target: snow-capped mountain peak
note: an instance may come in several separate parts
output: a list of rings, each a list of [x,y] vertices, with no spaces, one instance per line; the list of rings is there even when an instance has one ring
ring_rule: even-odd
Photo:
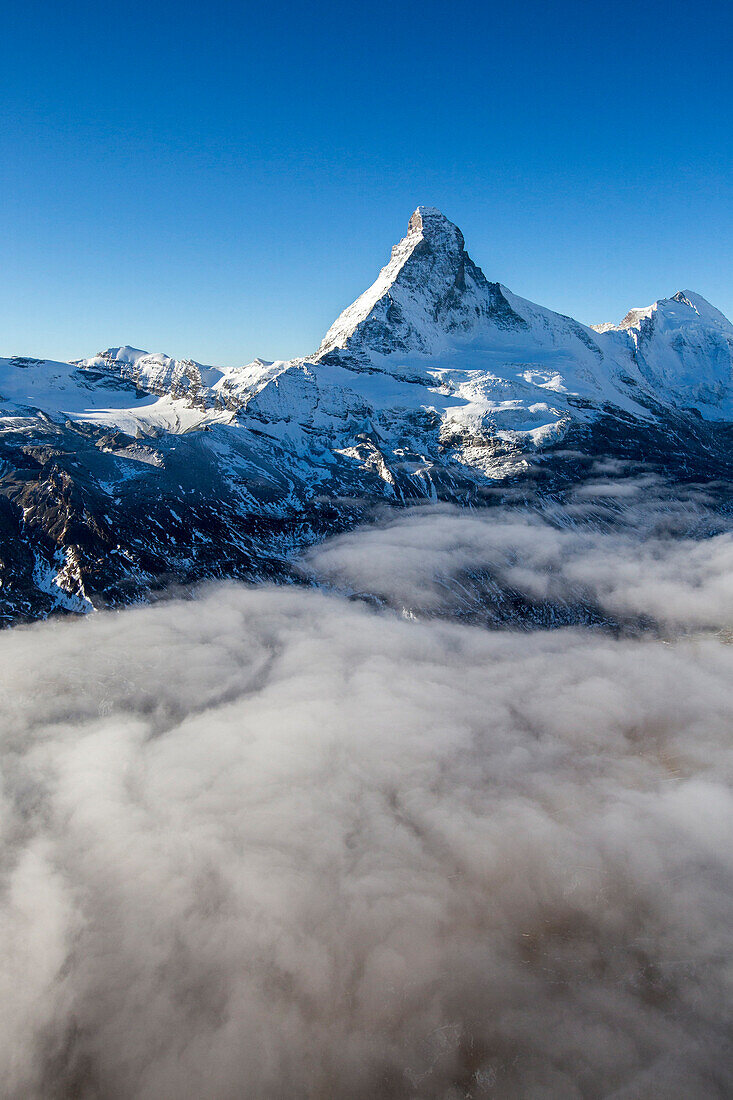
[[[728,417],[733,414],[733,326],[724,315],[699,294],[689,290],[680,290],[671,297],[660,299],[648,306],[631,309],[619,324],[594,326],[596,331],[603,334],[623,333],[631,340],[635,358],[643,376],[657,397],[679,405],[697,407],[703,415]]]
[[[408,223],[408,234],[419,234],[423,239],[427,240],[435,247],[442,248],[447,251],[462,252],[465,244],[463,235],[458,227],[451,222],[438,208],[421,205],[415,209]]]
[[[347,349],[354,354],[373,353],[388,355],[402,353],[434,354],[442,349],[451,334],[470,334],[482,321],[492,317],[504,325],[511,324],[523,327],[524,323],[513,313],[498,284],[489,283],[465,251],[463,234],[436,208],[419,206],[409,220],[407,234],[392,250],[390,259],[373,284],[351,305],[344,310],[327,332],[317,352],[319,359],[337,349]]]

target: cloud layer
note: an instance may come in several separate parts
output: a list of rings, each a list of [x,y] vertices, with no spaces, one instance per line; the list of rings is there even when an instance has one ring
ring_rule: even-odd
[[[468,616],[480,621],[521,625],[604,622],[629,630],[656,628],[660,632],[728,628],[733,621],[733,541],[729,514],[713,510],[705,493],[695,489],[670,497],[670,489],[654,477],[587,483],[561,504],[542,502],[542,509],[498,507],[472,512],[449,506],[416,508],[384,523],[334,538],[308,552],[303,561],[303,570],[321,583],[349,593],[367,595],[398,609],[427,615]]]
[[[519,634],[433,620],[415,622],[322,592],[227,585],[189,600],[0,634],[3,724],[2,993],[7,1015],[0,1039],[3,1096],[158,1100],[301,1097],[708,1098],[731,1095],[733,836],[733,649],[719,635],[621,640],[583,629]],[[491,550],[529,585],[544,552],[564,582],[592,583],[608,607],[631,603],[686,629],[723,620],[725,546],[706,545],[694,582],[681,592],[679,562],[645,556],[636,590],[628,556],[613,577],[608,553],[593,542],[572,559],[534,519],[491,533]],[[324,575],[427,607],[436,579],[485,556],[487,533],[481,520],[426,515],[403,526],[341,542],[311,561]],[[662,584],[668,569],[678,598],[673,614]],[[650,594],[648,576],[658,568],[658,592]]]

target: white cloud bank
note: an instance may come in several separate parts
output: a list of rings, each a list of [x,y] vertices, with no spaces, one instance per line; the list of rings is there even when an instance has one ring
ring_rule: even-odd
[[[707,1100],[733,1092],[733,845],[733,649],[718,635],[620,641],[591,631],[495,632],[437,621],[409,622],[321,592],[229,586],[209,590],[196,599],[1,633],[3,735],[1,966],[0,1091],[4,1097],[163,1100],[258,1098],[497,1097]],[[714,555],[704,561],[703,599],[729,591]],[[407,578],[427,600],[433,565]],[[690,626],[709,618],[708,602],[689,612]],[[362,568],[375,557],[365,532]],[[540,544],[529,525],[530,558]],[[631,590],[625,576],[612,592]]]
[[[552,602],[569,607],[594,607],[617,622],[641,621],[667,630],[726,629],[733,623],[733,541],[730,517],[713,515],[700,494],[671,502],[655,495],[655,486],[642,481],[587,485],[572,503],[542,512],[497,507],[472,512],[448,506],[413,509],[382,525],[361,529],[329,540],[304,556],[304,570],[318,581],[352,593],[367,593],[399,609],[448,615],[491,608],[501,616],[508,591],[532,603]],[[713,530],[709,538],[692,537],[707,526]],[[504,617],[516,616],[516,609],[510,604]]]

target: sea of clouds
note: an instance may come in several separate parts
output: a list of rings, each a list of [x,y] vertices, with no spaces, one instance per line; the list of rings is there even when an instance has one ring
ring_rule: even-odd
[[[349,594],[366,594],[395,609],[425,615],[460,616],[519,625],[548,604],[584,622],[588,617],[630,630],[680,631],[729,628],[733,623],[733,499],[698,487],[674,488],[652,474],[644,477],[588,481],[560,501],[541,499],[535,508],[499,507],[475,510],[433,506],[411,509],[380,524],[335,537],[304,556],[301,570],[321,584]]]
[[[637,486],[623,522],[605,523],[623,495],[598,486],[590,506],[581,495],[556,514],[419,509],[382,526],[340,537],[308,554],[302,568],[331,590],[222,585],[158,605],[0,633],[2,756],[0,944],[0,1094],[7,1098],[165,1100],[259,1098],[584,1098],[693,1100],[733,1095],[733,645],[733,545],[719,518],[704,518],[701,499],[649,507]],[[653,624],[633,638],[601,629],[496,630],[449,620],[452,592],[462,608],[461,580],[478,572],[543,598],[582,594],[598,608]],[[353,598],[355,591],[379,598],[381,610]]]

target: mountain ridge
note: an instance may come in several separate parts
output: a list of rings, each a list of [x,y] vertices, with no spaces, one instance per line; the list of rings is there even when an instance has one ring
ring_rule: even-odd
[[[421,499],[483,505],[505,486],[542,476],[548,484],[565,485],[600,456],[643,462],[651,455],[678,476],[728,476],[733,408],[733,325],[701,296],[688,290],[629,313],[619,325],[590,327],[520,297],[487,277],[469,256],[460,230],[435,208],[419,206],[375,282],[340,314],[312,355],[227,369],[120,345],[73,363],[17,357],[0,361],[0,612],[7,621],[140,598],[172,582],[189,583],[207,576],[286,576],[295,550],[363,519],[377,503],[398,506]]]

